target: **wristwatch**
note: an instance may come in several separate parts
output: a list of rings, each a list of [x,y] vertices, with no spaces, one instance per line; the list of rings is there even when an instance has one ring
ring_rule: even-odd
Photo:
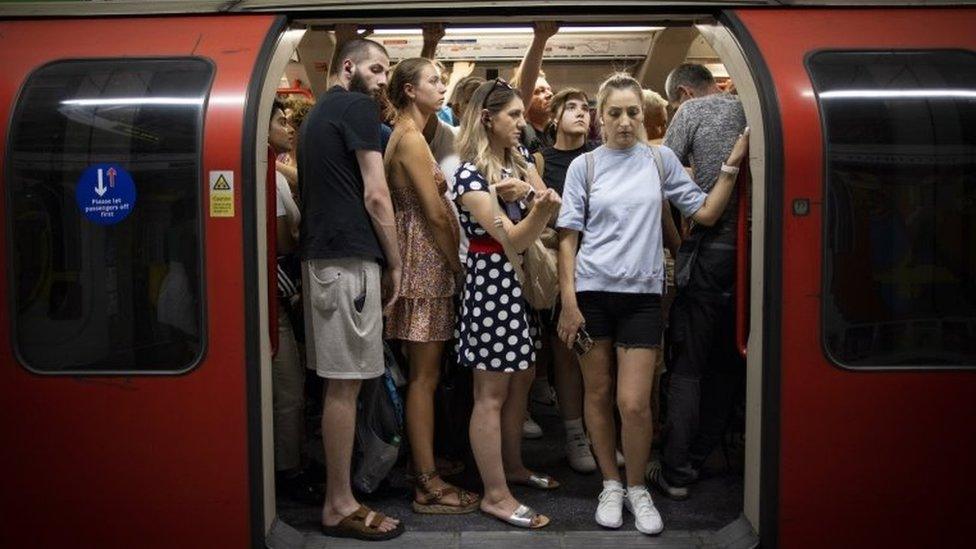
[[[530,202],[535,198],[536,192],[534,188],[530,187],[529,191],[526,194],[523,199],[523,202]]]

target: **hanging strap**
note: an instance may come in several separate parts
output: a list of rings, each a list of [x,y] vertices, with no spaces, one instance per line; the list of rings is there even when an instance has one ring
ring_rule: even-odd
[[[523,293],[526,280],[522,263],[522,257],[514,249],[509,238],[503,222],[503,216],[506,215],[500,207],[495,185],[489,185],[489,191],[494,213],[493,217],[495,226],[500,229],[500,242],[506,256],[513,267],[519,284],[523,286]]]

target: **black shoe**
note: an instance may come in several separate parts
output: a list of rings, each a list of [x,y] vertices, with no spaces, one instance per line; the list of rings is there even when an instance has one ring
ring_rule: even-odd
[[[276,480],[276,492],[278,496],[292,501],[308,505],[322,505],[324,501],[324,492],[320,484],[312,482],[304,473],[300,473],[289,477],[283,477],[279,475]]]
[[[678,501],[686,500],[690,496],[688,487],[683,487],[671,486],[666,480],[664,476],[662,467],[659,461],[649,463],[645,477],[650,486],[656,491],[670,499]]]

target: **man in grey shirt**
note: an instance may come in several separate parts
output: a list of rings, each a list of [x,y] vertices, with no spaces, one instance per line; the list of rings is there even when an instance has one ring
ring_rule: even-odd
[[[666,435],[661,467],[652,467],[648,478],[659,491],[675,499],[688,498],[688,486],[697,481],[700,467],[724,432],[737,381],[743,372],[734,347],[734,303],[732,298],[735,276],[735,246],[737,211],[737,196],[733,194],[720,220],[714,227],[694,226],[679,250],[676,265],[678,292],[670,312],[668,368]],[[674,151],[683,164],[692,167],[694,182],[706,192],[714,186],[725,161],[746,124],[743,108],[737,97],[721,91],[708,69],[699,64],[681,64],[670,73],[666,84],[668,99],[679,106],[663,142]]]

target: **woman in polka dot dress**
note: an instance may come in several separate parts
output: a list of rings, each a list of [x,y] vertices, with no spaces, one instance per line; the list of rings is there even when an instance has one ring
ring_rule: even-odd
[[[550,519],[519,503],[509,491],[508,482],[549,489],[559,485],[550,477],[534,473],[524,466],[521,456],[522,424],[534,371],[538,331],[515,274],[499,242],[506,235],[515,251],[524,251],[559,210],[559,195],[545,188],[530,165],[524,150],[519,150],[519,138],[525,125],[523,101],[506,82],[496,79],[481,85],[475,92],[463,117],[457,145],[463,163],[457,170],[454,190],[461,226],[470,240],[458,327],[458,363],[474,370],[475,402],[470,425],[471,445],[485,488],[481,511],[519,527],[540,528],[548,524]],[[497,208],[489,193],[489,182],[495,186],[504,215],[496,217]]]

